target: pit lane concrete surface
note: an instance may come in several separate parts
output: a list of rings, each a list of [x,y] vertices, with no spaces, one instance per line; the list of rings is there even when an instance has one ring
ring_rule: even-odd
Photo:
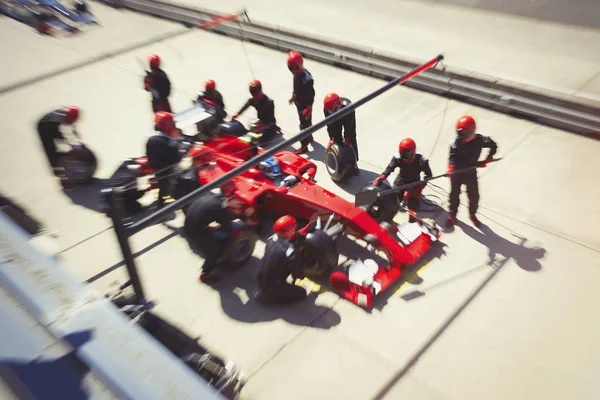
[[[363,310],[314,283],[305,282],[313,291],[305,303],[287,307],[263,308],[251,298],[264,245],[260,242],[250,263],[211,287],[196,281],[202,260],[191,251],[179,232],[181,213],[134,236],[131,241],[148,297],[158,302],[157,310],[218,353],[235,362],[249,375],[244,398],[263,399],[337,398],[492,399],[593,399],[600,389],[593,373],[600,365],[597,318],[600,240],[594,228],[600,221],[596,200],[600,191],[593,178],[600,165],[597,141],[544,127],[399,86],[357,110],[361,175],[340,187],[330,181],[321,163],[323,147],[317,144],[309,156],[319,162],[318,183],[351,201],[357,189],[381,173],[402,137],[412,136],[420,152],[430,157],[434,175],[444,171],[455,119],[468,112],[476,117],[482,131],[496,139],[503,160],[480,172],[482,230],[473,229],[464,206],[459,213],[460,222],[419,264],[406,273],[406,280],[379,298],[373,310]],[[58,255],[80,279],[89,281],[101,294],[126,277],[110,220],[97,211],[99,183],[64,192],[48,170],[34,127],[38,117],[63,104],[78,104],[83,110],[79,131],[100,159],[99,180],[108,178],[124,158],[142,155],[153,125],[148,95],[142,88],[142,72],[137,60],[158,51],[174,86],[171,104],[176,111],[186,108],[206,77],[215,79],[229,110],[236,112],[246,99],[248,79],[261,78],[266,93],[275,99],[278,122],[287,133],[298,131],[295,109],[287,104],[292,86],[284,54],[197,30],[189,30],[172,38],[115,55],[0,95],[0,108],[4,122],[1,151],[0,190],[26,207],[47,226],[58,231]],[[25,56],[16,52],[2,68],[19,70],[24,56],[34,59],[24,43],[43,59],[51,59],[55,68],[62,68],[112,52],[152,39],[159,32],[178,32],[182,26],[93,4],[104,26],[83,36],[60,40],[38,36],[12,20],[2,19],[0,29],[10,35],[14,47],[23,42]],[[305,64],[316,79],[315,121],[322,119],[320,104],[325,93],[334,91],[355,100],[382,86],[384,82],[309,61]],[[425,197],[445,206],[449,181],[439,180],[425,190]],[[3,74],[3,87],[46,71],[29,65],[30,70]],[[365,256],[360,246],[342,241],[343,251],[350,257]],[[436,208],[422,214],[442,222],[447,213]],[[326,144],[325,130],[316,133],[317,142]]]

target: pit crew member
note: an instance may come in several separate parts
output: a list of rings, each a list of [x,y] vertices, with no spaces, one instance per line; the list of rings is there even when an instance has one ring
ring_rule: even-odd
[[[427,158],[421,154],[416,153],[416,144],[412,138],[405,138],[399,144],[399,152],[393,156],[387,167],[378,178],[375,179],[374,183],[377,187],[398,167],[399,173],[394,182],[394,187],[400,186],[419,181],[421,180],[421,173],[424,173],[424,178],[432,178],[432,172]],[[404,190],[398,191],[397,194],[399,204],[403,201],[406,191],[408,191],[409,196],[407,200],[407,205],[410,210],[416,210],[419,204],[420,195],[426,183],[422,185]],[[417,220],[411,215],[408,222],[414,222]]]
[[[237,217],[228,210],[228,203],[235,195],[235,185],[231,180],[221,185],[220,189],[216,189],[194,201],[187,210],[184,225],[184,231],[191,248],[200,252],[205,259],[199,281],[207,283],[214,282],[220,279],[220,274],[218,270],[222,247],[222,242],[217,238],[218,231],[209,227],[210,223],[219,223],[221,233],[230,236],[235,232],[232,223]]]
[[[480,197],[479,193],[477,172],[476,168],[472,168],[471,170],[459,173],[459,170],[473,167],[485,167],[493,158],[497,151],[497,144],[489,137],[476,132],[476,124],[474,118],[468,115],[462,117],[457,121],[456,126],[457,135],[451,144],[449,154],[449,161],[447,173],[450,175],[451,185],[449,213],[446,223],[446,227],[452,227],[455,223],[460,201],[459,197],[462,185],[466,186],[469,203],[469,208],[470,218],[474,225],[479,228],[482,225],[476,216]],[[483,148],[488,148],[489,150],[487,157],[484,161],[478,161]]]
[[[359,156],[356,132],[356,122],[355,113],[353,110],[351,113],[340,119],[328,125],[327,129],[330,139],[328,147],[335,143],[340,144],[344,143],[353,148],[356,158],[357,163],[359,158]],[[332,114],[347,106],[352,103],[349,99],[341,97],[335,93],[328,93],[324,99],[324,116],[327,117]],[[354,175],[358,175],[359,173],[358,165],[355,165]]]
[[[155,54],[150,57],[149,61],[150,71],[147,71],[144,81],[144,86],[145,90],[150,92],[152,96],[152,106],[153,112],[157,112],[161,111],[172,112],[168,98],[171,91],[171,84],[167,74],[160,68],[161,58]]]
[[[65,139],[60,130],[60,125],[73,125],[79,118],[79,108],[75,106],[67,106],[60,109],[58,109],[47,114],[40,119],[37,126],[37,130],[49,163],[55,174],[59,174],[57,160],[58,162],[58,154],[55,141],[57,139]]]
[[[158,209],[164,205],[164,196],[170,195],[176,178],[175,176],[178,169],[178,165],[181,160],[181,155],[179,149],[179,145],[180,131],[176,128],[173,114],[163,111],[155,113],[156,134],[149,138],[146,145],[146,152],[149,164],[154,169],[159,189]]]
[[[304,272],[301,257],[296,245],[300,235],[297,232],[297,221],[291,216],[287,215],[278,219],[273,226],[274,235],[268,239],[260,268],[258,272],[258,282],[259,286],[258,299],[265,304],[288,304],[300,301],[307,297],[306,289],[287,282],[287,278],[292,275],[293,279],[304,279]]]
[[[254,131],[258,133],[269,134],[279,132],[279,128],[276,124],[274,101],[265,94],[262,89],[262,83],[258,80],[252,80],[249,84],[249,90],[252,97],[247,101],[244,105],[232,118],[234,120],[238,118],[245,110],[251,106],[255,108],[257,112],[258,123],[255,128]]]
[[[203,102],[216,107],[218,112],[218,119],[222,121],[227,115],[222,94],[216,89],[216,84],[214,80],[210,79],[205,82],[205,88],[203,92],[197,96],[196,102]]]
[[[292,96],[289,101],[289,104],[294,103],[297,109],[300,124],[299,126],[300,130],[304,130],[312,125],[312,110],[315,94],[313,77],[308,70],[304,67],[302,55],[296,51],[289,51],[287,61],[288,68],[293,75],[293,91]],[[314,140],[312,134],[301,141],[301,146],[297,151],[298,154],[304,153],[308,151],[308,145]]]

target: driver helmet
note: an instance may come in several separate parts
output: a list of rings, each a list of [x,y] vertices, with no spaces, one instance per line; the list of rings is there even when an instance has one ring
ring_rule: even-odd
[[[263,161],[259,163],[259,168],[267,178],[273,179],[282,175],[282,173],[279,167],[279,162],[274,156]]]

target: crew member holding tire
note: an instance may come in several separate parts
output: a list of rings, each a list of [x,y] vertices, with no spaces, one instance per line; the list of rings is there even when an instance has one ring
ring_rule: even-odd
[[[477,172],[476,167],[483,168],[492,160],[497,151],[497,144],[488,136],[476,133],[476,123],[472,116],[463,116],[458,120],[456,125],[457,137],[452,141],[449,154],[449,163],[447,173],[450,175],[451,185],[449,213],[446,223],[447,228],[452,227],[456,221],[456,217],[460,201],[460,193],[462,185],[466,185],[467,193],[469,200],[469,208],[470,218],[474,225],[479,228],[481,224],[476,215],[477,210],[480,197],[479,193]],[[489,152],[487,158],[483,161],[478,161],[483,148],[488,148]],[[459,170],[470,168],[472,170],[454,174],[455,169]]]
[[[249,84],[249,91],[252,96],[244,105],[231,119],[234,120],[238,118],[245,110],[251,106],[255,108],[257,112],[257,117],[259,121],[254,131],[257,133],[262,133],[266,136],[275,133],[279,133],[279,128],[276,124],[275,111],[275,106],[274,101],[265,94],[262,89],[262,83],[258,80],[252,80]]]
[[[171,113],[161,111],[155,114],[155,121],[157,133],[149,138],[146,145],[146,152],[149,164],[154,169],[156,178],[158,182],[159,191],[158,208],[161,208],[164,204],[164,197],[170,195],[175,181],[175,174],[178,168],[178,165],[181,160],[181,155],[179,149],[179,140],[180,134],[178,129],[176,128],[174,119]]]
[[[200,281],[206,283],[214,282],[220,279],[219,265],[218,260],[221,255],[222,245],[215,235],[215,230],[209,228],[209,225],[214,222],[220,224],[220,230],[229,236],[235,232],[232,223],[237,217],[228,210],[228,203],[235,195],[235,185],[231,180],[221,185],[220,189],[216,189],[194,201],[187,211],[184,224],[184,231],[191,248],[201,253],[205,259],[200,277]]]
[[[273,226],[274,234],[267,242],[261,266],[258,273],[258,279],[259,287],[258,300],[265,304],[288,304],[297,302],[306,298],[307,294],[305,289],[287,282],[287,278],[291,275],[295,279],[304,279],[304,273],[301,255],[294,242],[298,240],[297,221],[291,216],[287,215],[278,219]]]
[[[315,94],[313,77],[308,70],[304,67],[302,55],[296,51],[289,51],[287,61],[288,68],[293,75],[293,91],[292,96],[289,101],[289,105],[293,102],[296,106],[300,123],[299,127],[301,131],[312,126],[312,110]],[[308,145],[314,140],[312,135],[301,141],[301,147],[297,150],[297,154],[301,154],[308,151]]]
[[[427,158],[421,154],[416,153],[416,144],[412,138],[405,138],[399,144],[399,152],[393,156],[387,167],[379,177],[375,179],[374,184],[378,186],[398,167],[400,171],[394,182],[394,187],[397,187],[419,181],[421,180],[421,173],[424,173],[425,178],[432,178],[432,172]],[[403,190],[397,192],[398,203],[402,203],[405,193],[408,191],[409,196],[407,200],[407,205],[410,210],[416,210],[419,204],[421,193],[426,183],[420,186]],[[410,215],[409,222],[416,222],[415,218]]]
[[[359,160],[359,155],[356,132],[356,123],[355,112],[353,111],[341,119],[340,119],[328,125],[327,128],[330,139],[327,148],[336,143],[339,145],[346,145],[352,148],[354,151],[356,162]],[[341,97],[335,93],[328,93],[324,99],[324,116],[327,117],[332,114],[347,106],[352,103],[349,99]],[[352,176],[355,176],[359,174],[358,164],[356,164],[352,172]]]
[[[68,184],[64,177],[64,172],[59,164],[59,155],[56,145],[55,140],[59,139],[66,140],[59,127],[64,124],[71,126],[79,120],[80,112],[78,107],[74,106],[66,106],[58,109],[47,114],[40,119],[37,126],[37,130],[50,166],[56,176],[61,177],[61,182],[65,188]]]
[[[155,54],[150,57],[149,61],[150,71],[147,71],[144,81],[144,89],[152,94],[152,101],[151,101],[153,112],[165,111],[171,113],[172,111],[168,98],[171,91],[171,83],[166,73],[160,68],[161,58]]]

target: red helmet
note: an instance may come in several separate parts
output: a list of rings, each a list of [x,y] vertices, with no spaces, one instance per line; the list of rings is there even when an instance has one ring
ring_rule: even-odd
[[[259,98],[262,94],[262,85],[260,81],[258,80],[252,80],[249,84],[249,90],[253,98]]]
[[[324,108],[328,111],[332,111],[337,110],[341,103],[341,100],[339,96],[335,93],[330,93],[325,96],[324,101]]]
[[[476,129],[476,124],[474,119],[470,116],[463,116],[457,121],[456,126],[457,133],[460,138],[464,140],[469,140],[474,136]]]
[[[151,69],[156,69],[160,67],[160,58],[158,55],[154,54],[150,56],[149,60],[149,64]]]
[[[399,153],[403,161],[412,161],[414,158],[416,150],[416,145],[413,139],[409,138],[405,138],[400,142],[399,147]]]
[[[159,130],[168,134],[172,135],[175,129],[175,122],[172,114],[164,111],[160,111],[155,113],[155,123]]]
[[[203,146],[195,146],[190,150],[189,155],[193,159],[193,164],[197,167],[201,166],[210,162],[214,159],[211,151],[207,147]]]
[[[290,240],[296,235],[297,225],[296,219],[292,216],[286,215],[287,216],[280,217],[275,223],[273,227],[274,233],[280,237],[286,240]]]
[[[288,68],[294,75],[298,74],[302,71],[303,67],[303,58],[301,54],[297,51],[291,51],[288,53],[287,62]]]
[[[74,123],[75,122],[79,119],[79,108],[76,106],[67,106],[63,108],[64,116],[64,122],[70,124]]]
[[[236,189],[236,185],[231,179],[220,186],[221,192],[225,197],[230,198],[234,196]]]
[[[205,91],[212,91],[216,89],[216,85],[215,81],[211,79],[212,80],[207,80],[205,83]]]

